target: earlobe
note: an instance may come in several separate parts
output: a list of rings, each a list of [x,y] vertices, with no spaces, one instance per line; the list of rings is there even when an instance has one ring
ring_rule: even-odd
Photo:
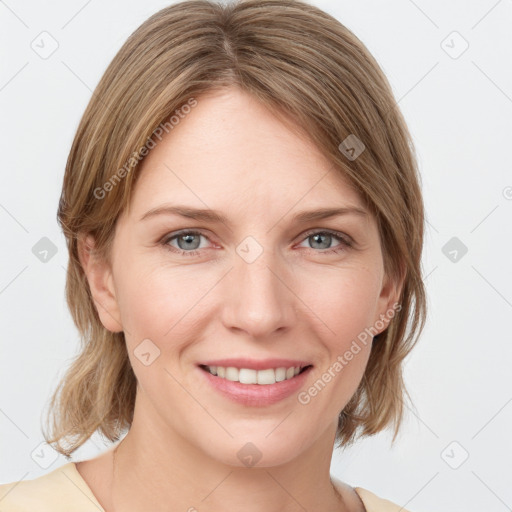
[[[78,251],[79,259],[87,279],[93,300],[100,319],[104,327],[111,332],[123,332],[121,321],[120,313],[115,291],[112,270],[109,264],[102,258],[95,254],[94,250],[95,246],[93,237],[89,234],[78,238]]]

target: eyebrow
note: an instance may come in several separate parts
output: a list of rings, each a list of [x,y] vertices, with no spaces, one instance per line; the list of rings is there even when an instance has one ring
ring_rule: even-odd
[[[215,210],[195,208],[179,205],[163,205],[152,209],[145,213],[138,221],[143,221],[161,215],[175,215],[200,221],[215,223],[221,223],[229,225],[229,221],[227,217],[221,213]],[[337,216],[348,215],[356,215],[364,217],[368,216],[368,212],[361,208],[354,206],[339,207],[323,208],[299,212],[292,217],[292,220],[296,222],[305,222],[325,219]]]

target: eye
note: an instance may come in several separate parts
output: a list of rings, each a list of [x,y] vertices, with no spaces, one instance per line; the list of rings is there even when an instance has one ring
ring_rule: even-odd
[[[164,238],[161,243],[170,250],[186,256],[195,256],[201,253],[197,250],[205,247],[201,247],[201,237],[207,239],[207,237],[201,233],[196,231],[184,231]],[[176,241],[177,247],[169,243],[175,240]]]
[[[352,246],[350,239],[342,233],[326,230],[319,231],[315,231],[306,233],[305,241],[310,241],[311,249],[321,249],[321,251],[317,251],[315,252],[328,253],[338,253],[343,251]],[[339,242],[334,248],[330,247],[331,243],[333,239]]]
[[[329,253],[338,253],[346,250],[352,246],[351,239],[342,233],[329,230],[318,230],[306,232],[304,241],[310,241],[310,249],[322,254]],[[167,249],[184,256],[197,256],[201,254],[200,250],[208,247],[201,244],[201,239],[210,240],[205,235],[198,231],[190,230],[185,230],[177,233],[173,233],[168,236],[164,237],[160,243]],[[339,243],[332,248],[333,240]]]

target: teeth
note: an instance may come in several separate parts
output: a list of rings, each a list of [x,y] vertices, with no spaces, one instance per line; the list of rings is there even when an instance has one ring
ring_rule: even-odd
[[[232,373],[230,380],[236,381],[237,380],[242,383],[247,384],[258,384],[258,373],[256,370],[248,369],[240,369],[239,371],[233,368]],[[258,372],[261,374],[262,372]]]
[[[278,382],[282,381],[286,379],[286,369],[282,367],[281,368],[277,368],[275,371],[275,380]]]
[[[257,370],[244,368],[239,369],[234,367],[206,366],[206,369],[213,375],[232,381],[239,382],[245,384],[255,384],[266,385],[290,379],[299,374],[301,370],[301,367],[290,367],[288,368],[282,367],[274,369]]]

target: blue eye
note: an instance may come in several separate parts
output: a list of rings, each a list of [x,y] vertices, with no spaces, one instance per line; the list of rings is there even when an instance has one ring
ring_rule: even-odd
[[[321,253],[338,253],[351,247],[351,243],[348,238],[341,233],[336,232],[328,230],[322,231],[317,231],[306,233],[306,237],[305,240],[311,239],[315,240],[311,243],[315,244],[326,245],[324,244],[330,245],[330,242],[334,239],[338,240],[341,243],[333,248],[329,247],[319,247]]]
[[[185,231],[163,239],[162,244],[170,250],[174,252],[178,252],[180,255],[193,256],[199,255],[201,253],[197,249],[200,244],[200,237],[206,238],[202,233],[195,231]],[[178,244],[177,248],[169,244],[172,240],[176,239]]]
[[[342,233],[329,230],[318,230],[305,233],[304,241],[310,239],[314,240],[309,244],[319,244],[321,247],[308,247],[313,251],[321,254],[330,253],[338,253],[346,250],[352,246],[351,239]],[[162,245],[171,251],[184,256],[199,256],[201,253],[201,237],[208,240],[206,236],[200,232],[192,230],[188,230],[172,234],[164,238],[161,242]],[[330,247],[331,243],[333,239],[339,242],[334,248]],[[170,244],[176,239],[177,247]]]

